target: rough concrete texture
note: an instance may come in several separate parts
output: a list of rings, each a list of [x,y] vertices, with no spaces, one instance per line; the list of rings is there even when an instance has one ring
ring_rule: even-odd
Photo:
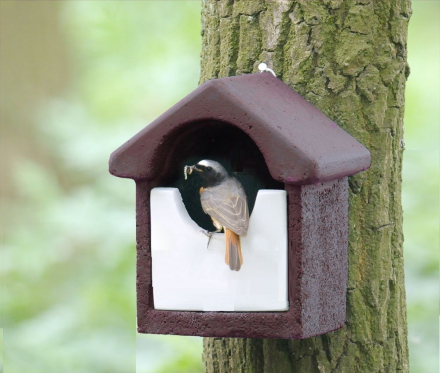
[[[370,153],[365,147],[279,79],[268,73],[256,73],[207,81],[175,105],[112,153],[109,164],[110,172],[115,176],[147,180],[162,179],[173,172],[180,159],[188,157],[205,143],[204,133],[207,128],[211,128],[217,123],[236,127],[250,137],[260,150],[273,179],[286,184],[308,184],[341,178],[367,169],[370,165]]]

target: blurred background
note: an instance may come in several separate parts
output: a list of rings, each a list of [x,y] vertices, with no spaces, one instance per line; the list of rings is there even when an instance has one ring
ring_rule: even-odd
[[[5,328],[4,364],[7,372],[156,373],[202,373],[202,338],[165,336],[137,335],[135,331],[135,190],[133,181],[114,178],[107,171],[108,156],[111,152],[197,86],[200,61],[200,1],[90,2],[82,1],[38,2],[0,1],[0,56],[1,246],[1,286],[2,290],[1,327]],[[409,36],[409,58],[411,73],[407,87],[403,189],[406,283],[407,292],[411,373],[438,372],[438,283],[439,215],[440,63],[440,1],[414,1]],[[3,336],[0,332],[0,367]]]

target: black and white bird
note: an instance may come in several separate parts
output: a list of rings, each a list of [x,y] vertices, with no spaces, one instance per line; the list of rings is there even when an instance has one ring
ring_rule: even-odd
[[[225,233],[226,248],[225,261],[232,271],[239,271],[243,263],[243,258],[240,240],[240,236],[245,237],[247,234],[249,223],[249,212],[246,194],[242,185],[235,177],[231,176],[221,164],[212,160],[203,160],[192,166],[185,166],[184,170],[185,178],[194,172],[200,175],[203,181],[200,191],[201,204],[204,212],[210,216],[217,231],[213,232],[209,232],[208,235],[224,231]]]

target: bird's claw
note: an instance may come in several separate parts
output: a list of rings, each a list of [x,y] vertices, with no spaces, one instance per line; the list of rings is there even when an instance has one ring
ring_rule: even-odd
[[[206,230],[202,230],[200,231],[210,239],[208,239],[207,248],[209,248],[209,245],[213,235],[216,233],[222,232],[220,231],[222,230],[219,230],[212,232]]]
[[[202,233],[206,236],[210,238],[211,238],[214,232],[210,232],[207,230],[201,230],[201,234]]]

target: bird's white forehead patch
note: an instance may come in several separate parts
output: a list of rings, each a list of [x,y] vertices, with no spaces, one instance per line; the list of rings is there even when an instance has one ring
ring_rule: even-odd
[[[207,160],[203,160],[198,163],[199,165],[207,167],[208,166],[212,163]]]

